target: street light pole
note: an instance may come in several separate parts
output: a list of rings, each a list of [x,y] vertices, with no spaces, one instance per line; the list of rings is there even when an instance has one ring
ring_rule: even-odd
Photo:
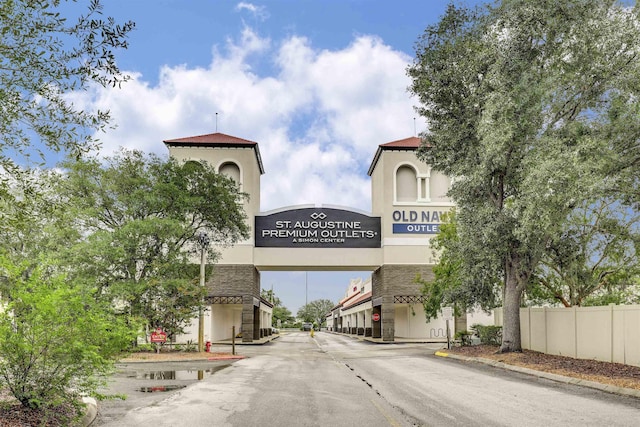
[[[200,232],[198,236],[198,245],[201,251],[200,270],[200,286],[204,291],[205,283],[205,276],[206,254],[206,250],[209,244],[209,239],[208,235],[204,232]],[[199,317],[198,340],[198,352],[204,352],[204,294],[203,294],[199,309]]]

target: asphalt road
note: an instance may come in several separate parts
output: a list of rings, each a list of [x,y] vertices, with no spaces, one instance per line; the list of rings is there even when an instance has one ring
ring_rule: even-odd
[[[632,426],[640,424],[640,399],[619,396],[473,363],[468,363],[432,356],[438,344],[374,344],[339,335],[318,332],[313,339],[308,333],[296,332],[283,335],[272,343],[262,346],[238,346],[238,352],[248,358],[234,362],[185,362],[178,364],[150,364],[125,366],[109,391],[125,393],[130,396],[126,401],[101,403],[97,425],[110,426],[415,426]],[[175,392],[142,392],[143,387],[162,387],[167,385],[187,386]],[[202,380],[196,379],[199,369]]]

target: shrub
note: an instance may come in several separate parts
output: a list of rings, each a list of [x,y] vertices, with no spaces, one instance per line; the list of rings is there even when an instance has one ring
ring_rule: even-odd
[[[472,335],[472,332],[466,330],[464,331],[459,331],[455,334],[454,339],[456,340],[460,340],[462,346],[470,346],[472,343],[471,339]]]
[[[153,344],[149,343],[141,343],[143,344],[138,344],[134,347],[133,347],[132,351],[141,353],[146,352],[150,352],[154,351],[154,347]]]
[[[502,326],[488,325],[474,324],[471,328],[476,336],[480,339],[481,344],[494,345],[500,345],[502,341]]]
[[[186,344],[185,343],[184,351],[187,352],[197,352],[198,348],[198,346],[192,341],[194,340],[188,340]]]
[[[46,278],[36,270],[28,276],[4,259],[0,258],[0,273],[5,275],[5,286],[2,290],[3,298],[6,303],[4,312],[0,313],[0,386],[5,387],[23,406],[33,409],[52,408],[71,404],[79,408],[81,395],[96,395],[97,389],[105,383],[106,375],[113,370],[115,358],[136,336],[112,315],[109,308],[98,305],[93,298],[81,289],[72,286],[62,277]]]

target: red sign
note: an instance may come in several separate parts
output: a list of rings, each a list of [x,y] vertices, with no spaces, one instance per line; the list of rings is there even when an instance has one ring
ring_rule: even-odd
[[[160,329],[157,329],[155,332],[151,333],[151,342],[154,343],[163,343],[167,341],[167,334]]]
[[[372,320],[376,322],[380,320],[380,314],[376,313],[375,312],[372,316]]]

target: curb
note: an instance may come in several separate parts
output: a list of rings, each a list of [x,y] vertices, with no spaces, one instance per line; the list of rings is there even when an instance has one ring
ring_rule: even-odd
[[[537,377],[543,378],[562,383],[581,386],[591,388],[610,393],[640,398],[640,390],[619,387],[587,380],[565,376],[557,374],[545,372],[508,364],[490,359],[462,356],[448,353],[444,351],[435,351],[434,356],[443,357],[464,361],[477,362],[504,369],[518,372]]]
[[[234,355],[230,356],[221,356],[208,358],[205,360],[209,361],[228,360],[240,360],[246,358],[246,356],[237,355]]]
[[[158,363],[165,363],[188,362],[194,362],[215,361],[236,360],[240,360],[246,358],[246,356],[238,355],[230,355],[228,356],[215,356],[207,358],[181,359],[152,360],[141,359],[139,360],[120,360],[116,363],[119,365],[129,364]]]
[[[85,427],[91,425],[96,418],[98,412],[96,399],[89,397],[83,397],[81,402],[85,404],[85,413],[82,418],[81,425]]]

